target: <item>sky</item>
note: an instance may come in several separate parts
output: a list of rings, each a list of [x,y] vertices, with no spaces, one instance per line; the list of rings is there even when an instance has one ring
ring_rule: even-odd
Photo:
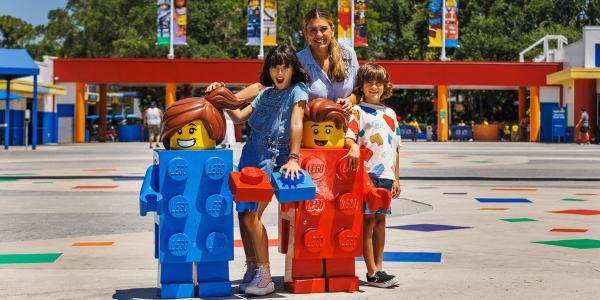
[[[47,18],[49,11],[59,8],[65,8],[68,0],[0,0],[0,15],[9,15],[22,20],[35,26],[40,25],[45,25],[49,22]]]

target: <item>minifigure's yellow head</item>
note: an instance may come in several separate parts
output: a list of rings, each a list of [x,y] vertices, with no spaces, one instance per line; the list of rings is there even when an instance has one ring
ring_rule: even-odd
[[[350,1],[348,0],[341,0],[340,2],[340,6],[344,8],[349,8],[350,6]]]
[[[304,148],[317,149],[336,149],[343,148],[345,139],[344,134],[347,128],[347,122],[346,120],[347,114],[340,105],[331,100],[321,98],[310,101],[307,105],[304,113],[303,134],[302,145]]]
[[[209,134],[201,120],[195,120],[178,129],[179,130],[172,135],[169,141],[171,150],[203,150],[214,149],[216,145],[216,141],[210,138]]]
[[[260,6],[260,1],[258,0],[252,0],[249,2],[249,6],[252,8],[258,8],[256,7]]]
[[[226,132],[226,124],[222,109],[237,109],[245,104],[245,99],[238,99],[227,88],[219,88],[214,91],[204,98],[189,98],[178,101],[172,104],[165,112],[162,123],[162,138],[165,149],[182,150],[201,150],[214,149],[216,144],[220,143],[224,139]]]
[[[448,8],[455,8],[457,5],[457,1],[455,0],[447,0],[446,4]]]

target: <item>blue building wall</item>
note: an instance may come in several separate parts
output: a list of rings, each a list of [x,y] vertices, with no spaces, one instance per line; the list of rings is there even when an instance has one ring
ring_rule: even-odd
[[[57,135],[58,133],[58,114],[50,112],[38,112],[38,127],[36,131],[37,137],[37,144],[57,143],[58,139]],[[9,145],[24,145],[25,141],[24,139],[25,129],[25,111],[21,110],[15,110],[11,109],[10,114],[10,138]],[[0,110],[0,123],[5,123],[5,110]],[[4,138],[4,130],[3,127],[0,131],[0,137]],[[31,144],[31,140],[29,140],[27,144]]]

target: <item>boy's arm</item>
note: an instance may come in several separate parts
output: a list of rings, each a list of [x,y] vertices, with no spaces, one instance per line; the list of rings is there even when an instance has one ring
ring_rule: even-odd
[[[352,138],[346,137],[345,140],[345,147],[349,149],[348,153],[344,158],[348,157],[349,162],[348,165],[349,169],[354,170],[358,168],[360,161],[360,149],[358,145]]]
[[[303,124],[304,110],[306,105],[306,101],[298,101],[294,106],[292,113],[290,128],[291,133],[290,138],[290,149],[291,153],[298,155],[302,138],[303,130]],[[287,170],[285,177],[286,179],[290,174],[294,177],[291,178],[299,178],[299,172],[303,173],[298,163],[298,158],[290,156],[287,163],[280,168],[280,174],[283,174],[283,170]]]
[[[400,194],[401,192],[401,188],[399,182],[399,149],[397,149],[396,152],[395,173],[395,180],[393,184],[392,191],[392,196],[393,198],[397,198]]]

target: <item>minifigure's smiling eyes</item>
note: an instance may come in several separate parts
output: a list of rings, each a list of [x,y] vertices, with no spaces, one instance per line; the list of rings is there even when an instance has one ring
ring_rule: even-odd
[[[193,135],[196,131],[198,129],[194,128],[189,128],[189,134]],[[177,131],[180,136],[183,133],[181,128]],[[191,123],[188,125],[196,127],[196,125],[192,123]]]
[[[331,134],[331,129],[329,129],[334,127],[330,125],[328,125],[324,126],[328,129],[325,130],[325,132],[327,135]],[[316,136],[319,132],[319,129],[317,128],[315,128],[313,131],[313,132]],[[316,125],[316,124],[311,127],[318,127],[320,125]]]

